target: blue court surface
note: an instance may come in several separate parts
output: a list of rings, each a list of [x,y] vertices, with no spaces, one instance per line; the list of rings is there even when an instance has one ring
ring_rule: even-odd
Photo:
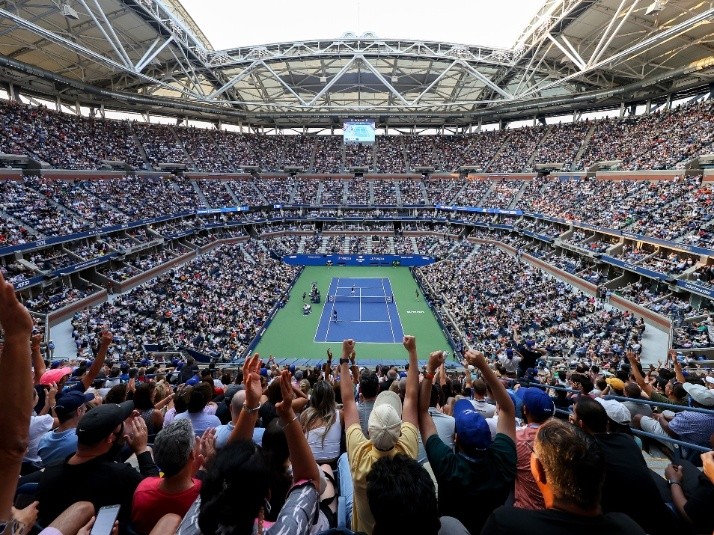
[[[340,342],[346,338],[351,338],[358,342],[387,343],[402,343],[404,334],[398,310],[394,301],[389,278],[333,278],[325,295],[325,301],[315,336],[314,342]]]

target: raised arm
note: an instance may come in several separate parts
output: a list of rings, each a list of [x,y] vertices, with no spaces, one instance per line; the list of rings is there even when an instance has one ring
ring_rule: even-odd
[[[686,379],[682,371],[682,367],[680,362],[677,358],[676,351],[671,351],[670,354],[672,359],[675,372],[675,377],[677,382],[681,383],[685,383]]]
[[[402,418],[403,422],[411,423],[418,428],[419,422],[418,408],[419,386],[419,382],[418,378],[419,374],[415,336],[405,335],[403,340],[403,344],[408,353],[409,363],[409,369],[407,373],[406,391],[403,405]]]
[[[443,388],[446,383],[447,379],[447,377],[445,367],[445,359],[443,360],[441,364],[438,371],[438,384]]]
[[[515,442],[515,408],[513,403],[504,386],[494,373],[490,368],[486,359],[482,352],[469,349],[465,355],[466,362],[472,365],[478,369],[487,385],[490,389],[494,399],[498,404],[500,411],[497,426],[497,433],[501,433],[507,435]]]
[[[0,324],[4,332],[4,345],[0,359],[0,405],[3,409],[0,413],[0,427],[3,431],[0,435],[0,521],[9,521],[22,461],[28,445],[32,398],[32,387],[30,338],[33,326],[33,320],[27,309],[17,300],[13,286],[0,274]]]
[[[312,452],[308,444],[299,421],[292,407],[294,392],[291,385],[291,373],[284,369],[281,373],[280,382],[282,397],[282,401],[276,404],[276,410],[278,414],[280,424],[285,433],[288,445],[290,460],[292,467],[294,482],[305,480],[310,480],[316,488],[320,489],[319,469]]]
[[[43,337],[40,333],[32,335],[31,341],[31,356],[34,378],[34,384],[39,384],[41,378],[46,370],[46,366],[40,352],[40,345]]]
[[[353,339],[345,339],[342,345],[342,356],[340,360],[340,387],[343,406],[344,422],[345,429],[349,429],[352,424],[359,424],[359,416],[354,395],[354,383],[349,379],[350,369],[349,371],[350,357],[354,353],[355,343]]]
[[[473,398],[473,390],[472,383],[473,385],[472,373],[469,368],[469,364],[464,360],[464,381],[463,390],[466,396],[468,388],[468,396]]]
[[[435,425],[428,411],[431,395],[432,386],[435,373],[444,362],[444,356],[443,351],[431,352],[425,374],[422,380],[419,391],[418,416],[419,414],[419,428],[421,433],[422,441],[425,444],[431,435],[438,434]]]
[[[637,383],[648,397],[652,396],[653,387],[643,379],[645,378],[642,375],[639,370],[637,358],[636,354],[632,351],[627,351],[626,355],[629,362],[630,362],[631,372]]]
[[[108,349],[113,339],[113,334],[107,330],[102,332],[99,349],[97,355],[88,371],[84,376],[81,381],[85,388],[86,389],[90,387],[103,367]]]
[[[259,373],[260,367],[260,358],[257,353],[245,360],[243,368],[243,377],[245,385],[246,397],[245,401],[237,422],[227,442],[232,442],[238,440],[252,440],[255,425],[258,418],[258,412],[261,405],[260,401],[262,394],[262,390]]]
[[[356,351],[353,349],[349,357],[350,361],[350,367],[352,374],[352,381],[355,386],[359,384],[359,368],[356,364]]]

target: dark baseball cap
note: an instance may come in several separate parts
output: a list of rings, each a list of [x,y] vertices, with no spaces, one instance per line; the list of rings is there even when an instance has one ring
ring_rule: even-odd
[[[91,401],[95,398],[94,394],[90,393],[85,394],[76,390],[71,390],[57,396],[55,410],[58,416],[62,415],[66,415],[76,410],[87,402]]]
[[[134,402],[131,400],[118,404],[104,404],[89,411],[80,419],[76,431],[77,438],[79,444],[90,446],[94,445],[111,434],[117,426],[129,417],[134,409]]]

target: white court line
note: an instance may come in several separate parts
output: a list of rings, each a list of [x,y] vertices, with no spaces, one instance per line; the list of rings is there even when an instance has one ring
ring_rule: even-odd
[[[359,320],[361,323],[362,319],[362,289],[360,286],[359,291],[360,291],[359,298]]]
[[[334,309],[335,305],[335,301],[334,300],[331,302],[331,306],[327,321],[327,328],[325,334],[324,342],[328,342],[329,332],[332,321],[331,320],[332,316],[332,312]],[[329,300],[329,285],[328,287],[327,297]],[[323,314],[324,314],[327,307],[323,307]],[[338,277],[337,282],[339,285],[339,279]],[[319,328],[319,322],[318,324],[318,330]],[[322,316],[321,319],[322,321]]]
[[[401,323],[401,319],[398,305],[395,304],[393,299],[393,304],[394,304],[397,316],[399,323],[403,330],[403,327]],[[391,280],[390,282],[390,291],[391,289],[393,294],[393,290],[391,287]],[[407,334],[405,333],[404,333],[402,334]]]
[[[390,327],[390,329],[392,333],[393,342],[396,343],[395,335],[391,319],[391,314],[390,310],[389,303],[385,302],[385,305],[387,310]],[[383,292],[386,298],[387,295],[386,290],[386,289],[384,285],[384,278],[381,279],[381,280]],[[391,284],[390,287],[391,289]]]
[[[392,323],[388,320],[361,320],[355,321],[349,320],[345,320],[344,323]]]

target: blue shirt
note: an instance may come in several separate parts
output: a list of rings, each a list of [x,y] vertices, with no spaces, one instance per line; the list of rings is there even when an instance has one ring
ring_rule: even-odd
[[[63,460],[70,455],[74,454],[77,449],[77,443],[76,428],[72,428],[64,431],[51,431],[45,434],[40,440],[38,448],[38,453],[42,460],[42,465],[45,467],[54,462],[59,460]]]
[[[190,420],[196,435],[200,437],[206,429],[213,428],[221,426],[220,419],[214,415],[202,412],[196,413],[182,412],[184,413],[177,414],[174,420],[186,419]]]
[[[215,440],[215,445],[216,449],[220,449],[225,446],[234,428],[234,424],[231,421],[227,424],[218,426],[216,429]],[[264,428],[256,427],[253,432],[253,440],[257,445],[262,446],[262,440],[265,429]]]
[[[676,414],[669,424],[669,428],[678,435],[681,440],[705,447],[710,447],[710,438],[714,431],[714,415],[684,410]]]

